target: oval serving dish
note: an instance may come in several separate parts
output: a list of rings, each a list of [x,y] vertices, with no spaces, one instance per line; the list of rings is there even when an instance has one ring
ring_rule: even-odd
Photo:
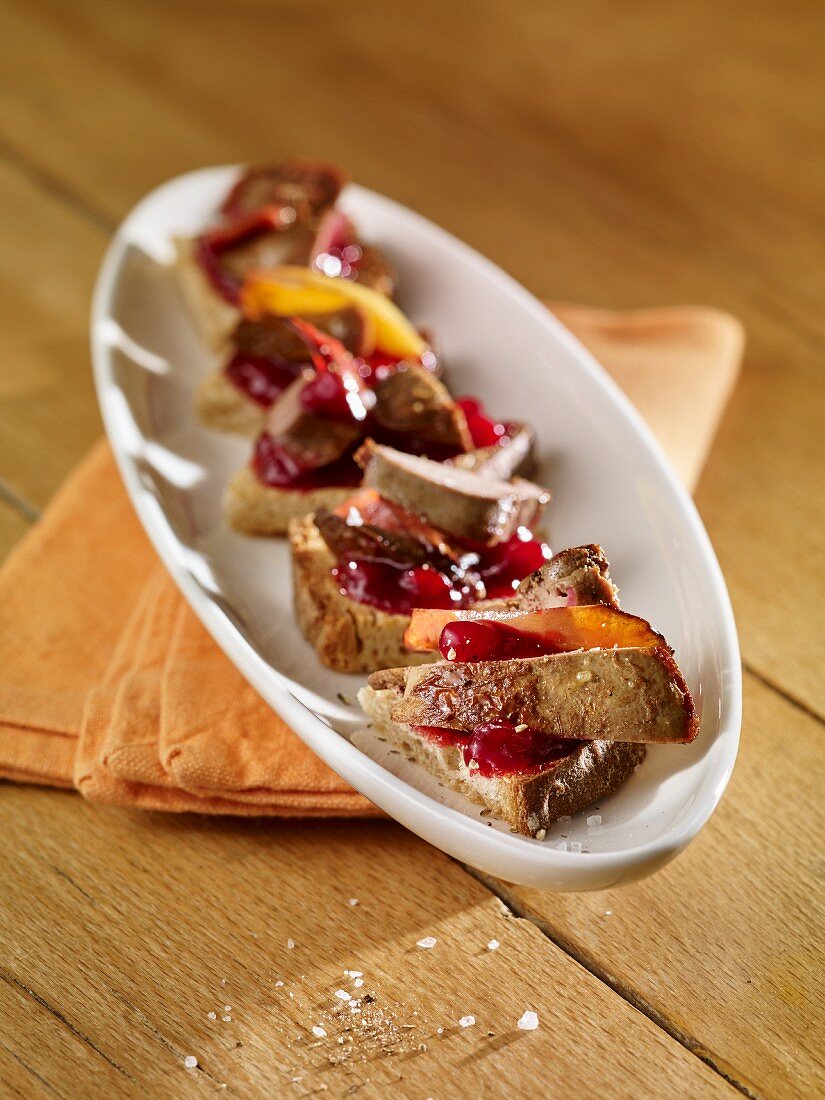
[[[173,237],[200,231],[239,171],[232,167],[202,170],[169,181],[142,200],[119,228],[103,262],[94,297],[91,336],[96,383],[105,426],[132,502],[153,544],[186,598],[227,656],[306,744],[348,782],[403,825],[459,860],[512,882],[561,891],[604,888],[648,874],[678,853],[703,827],[725,789],[735,761],[741,720],[741,673],[736,630],[725,584],[701,521],[651,433],[622,393],[582,346],[536,299],[492,263],[419,215],[377,194],[350,184],[338,204],[388,254],[399,274],[400,304],[413,322],[436,331],[454,393],[477,393],[498,416],[532,422],[537,431],[540,463],[536,478],[555,494],[546,519],[554,549],[596,541],[604,547],[626,610],[649,619],[669,640],[696,700],[702,732],[691,746],[653,746],[644,764],[617,794],[599,804],[602,825],[589,830],[585,814],[565,825],[556,824],[542,841],[520,836],[479,815],[479,806],[440,787],[431,776],[373,740],[357,707],[343,704],[341,695],[353,699],[364,678],[339,675],[321,667],[293,618],[287,541],[245,538],[226,529],[219,504],[225,482],[248,458],[249,442],[205,430],[195,419],[191,400],[196,382],[216,361],[197,336],[172,274]]]

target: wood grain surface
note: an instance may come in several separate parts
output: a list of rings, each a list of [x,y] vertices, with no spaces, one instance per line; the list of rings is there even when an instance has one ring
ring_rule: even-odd
[[[92,808],[71,794],[0,788],[0,1095],[39,1096],[340,1095],[379,1096],[812,1096],[823,1093],[822,858],[823,586],[825,268],[821,229],[825,205],[821,4],[724,2],[611,4],[316,3],[60,0],[4,0],[0,106],[0,312],[6,344],[0,366],[0,552],[14,544],[100,430],[87,359],[87,315],[94,274],[110,231],[142,192],[175,173],[208,164],[303,153],[347,163],[356,179],[415,207],[491,256],[540,295],[618,307],[702,301],[735,311],[749,331],[746,367],[696,495],[734,598],[746,667],[746,717],[740,761],[718,815],[684,856],[647,882],[601,895],[556,897],[479,879],[390,823],[225,822],[119,813]],[[375,997],[367,1025],[354,1024],[336,989],[353,990],[344,970],[356,968]],[[528,1007],[541,1014],[537,1032],[519,1032],[515,1022]],[[439,940],[429,952],[414,946],[426,934]]]

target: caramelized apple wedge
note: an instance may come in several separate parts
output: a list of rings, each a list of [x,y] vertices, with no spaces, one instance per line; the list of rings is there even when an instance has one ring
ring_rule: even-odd
[[[419,652],[438,650],[442,632],[447,624],[461,622],[486,622],[498,624],[510,631],[517,632],[543,644],[547,651],[563,652],[584,649],[667,647],[663,637],[654,630],[647,621],[615,608],[600,605],[560,607],[525,613],[510,610],[494,611],[481,609],[467,610],[414,610],[404,637],[404,644],[410,650]]]

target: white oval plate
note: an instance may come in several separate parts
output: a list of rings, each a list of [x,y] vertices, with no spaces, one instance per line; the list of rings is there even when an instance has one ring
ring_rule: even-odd
[[[200,619],[240,671],[307,744],[342,777],[402,824],[455,858],[509,881],[556,890],[597,889],[643,876],[668,861],[695,836],[713,811],[729,779],[737,751],[741,714],[741,671],[734,619],[718,563],[696,511],[645,424],[613,382],[567,330],[529,293],[479,254],[410,210],[357,186],[348,186],[340,202],[368,238],[385,248],[399,272],[402,306],[414,322],[436,330],[453,392],[478,394],[498,416],[532,422],[540,438],[540,480],[556,494],[548,519],[553,548],[597,541],[604,545],[626,609],[650,619],[672,644],[700,709],[701,733],[692,746],[656,746],[622,791],[598,806],[603,825],[588,828],[585,815],[550,830],[543,842],[517,835],[480,817],[478,806],[441,788],[422,770],[387,752],[363,730],[363,716],[339,700],[339,692],[353,698],[363,679],[335,674],[321,667],[292,618],[288,550],[283,540],[247,539],[225,529],[219,501],[226,479],[249,458],[249,442],[204,430],[192,416],[192,389],[214,360],[197,336],[169,268],[173,234],[193,234],[206,223],[236,174],[237,168],[213,168],[178,177],[149,194],[126,218],[109,247],[98,279],[92,312],[92,348],[97,389],[106,429],[134,506],[160,556]]]

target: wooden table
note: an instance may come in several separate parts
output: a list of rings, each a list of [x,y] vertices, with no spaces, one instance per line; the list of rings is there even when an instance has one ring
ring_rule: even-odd
[[[0,534],[4,550],[15,544],[101,429],[90,380],[86,325],[92,279],[111,230],[137,197],[164,178],[204,164],[313,153],[348,164],[357,179],[417,208],[488,254],[540,295],[620,307],[695,301],[726,307],[744,319],[749,338],[746,368],[696,496],[731,588],[744,648],[746,713],[741,756],[727,796],[706,831],[677,862],[641,885],[597,895],[551,896],[474,875],[391,823],[223,821],[106,811],[67,793],[7,786],[0,791],[0,1093],[4,1096],[385,1096],[417,1098],[496,1096],[812,1096],[823,1091],[822,857],[823,477],[825,454],[823,187],[821,4],[672,3],[361,3],[4,0],[0,111],[0,305],[5,343],[0,364]],[[376,1000],[356,1043],[341,1042],[328,1008],[355,968]],[[542,1025],[532,1034],[514,1028],[525,1007],[538,1007]],[[307,1027],[325,1021],[330,1035],[316,1040]],[[423,935],[438,937],[434,950],[414,948]]]

